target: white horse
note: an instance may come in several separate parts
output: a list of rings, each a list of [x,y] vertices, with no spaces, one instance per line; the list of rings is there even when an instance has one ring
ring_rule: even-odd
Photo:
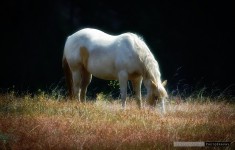
[[[167,81],[161,82],[159,66],[153,55],[143,40],[135,34],[131,33],[124,33],[116,36],[107,34],[99,30],[90,28],[85,28],[75,33],[68,37],[65,45],[63,57],[63,66],[65,73],[66,81],[68,86],[70,98],[78,98],[79,101],[86,101],[86,96],[87,88],[92,79],[92,75],[98,78],[106,80],[118,80],[120,85],[120,89],[123,109],[126,105],[127,89],[127,83],[129,79],[132,83],[133,88],[139,109],[142,107],[141,90],[142,79],[147,91],[147,100],[150,105],[155,106],[157,100],[162,100],[162,110],[165,112],[164,100],[168,95],[164,87]]]

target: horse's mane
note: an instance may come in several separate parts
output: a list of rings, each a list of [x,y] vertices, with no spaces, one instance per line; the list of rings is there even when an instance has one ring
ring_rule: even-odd
[[[160,74],[158,62],[156,60],[148,47],[141,36],[139,36],[136,34],[131,33],[132,38],[133,36],[134,42],[134,46],[136,50],[140,59],[144,65],[144,74],[146,78],[150,78],[153,79],[154,77],[154,81],[157,81],[161,74]]]

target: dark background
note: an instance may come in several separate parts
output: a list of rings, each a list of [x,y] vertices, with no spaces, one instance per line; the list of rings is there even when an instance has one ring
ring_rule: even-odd
[[[128,1],[107,1],[79,0],[35,1],[27,0],[15,1],[9,0],[7,1],[1,1],[1,34],[0,67],[1,67],[0,84],[1,91],[5,91],[12,88],[20,92],[27,91],[34,92],[40,89],[47,91],[55,88],[64,88],[64,78],[61,66],[61,61],[66,37],[80,29],[86,27],[90,27],[97,28],[111,34],[119,34],[127,31],[136,33],[143,37],[145,41],[155,56],[160,65],[163,80],[168,79],[168,91],[174,94],[179,91],[191,91],[204,88],[211,93],[217,93],[226,92],[229,94],[234,94],[234,52],[235,14],[232,2],[220,1],[195,0],[185,1],[156,1],[152,3],[145,1],[135,1],[128,3]],[[89,87],[90,91],[98,92],[107,89],[107,83],[95,78]]]

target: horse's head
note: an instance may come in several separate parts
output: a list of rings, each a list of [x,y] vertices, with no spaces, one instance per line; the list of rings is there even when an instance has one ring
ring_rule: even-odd
[[[166,89],[164,87],[166,86],[167,82],[167,80],[163,81],[165,82],[160,83],[156,83],[153,81],[151,81],[151,91],[148,95],[147,99],[148,103],[152,106],[155,106],[157,101],[161,100],[161,101],[166,99],[168,96]]]

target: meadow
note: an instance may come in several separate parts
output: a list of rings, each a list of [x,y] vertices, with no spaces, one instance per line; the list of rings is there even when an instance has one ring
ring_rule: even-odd
[[[127,102],[127,110],[122,110],[120,100],[115,100],[103,94],[98,94],[96,100],[91,100],[86,103],[82,103],[75,101],[66,100],[65,98],[42,93],[35,95],[26,94],[19,96],[13,93],[0,94],[0,149],[35,149],[33,150],[42,149],[108,149],[122,150],[141,149],[182,149],[179,147],[174,147],[173,143],[176,141],[222,141],[231,142],[231,145],[226,147],[201,147],[204,149],[234,149],[235,135],[235,105],[232,101],[227,101],[222,98],[214,100],[204,97],[188,97],[183,99],[179,97],[170,97],[166,105],[167,114],[162,114],[157,106],[157,109],[149,108],[145,103],[143,109],[139,110],[134,100],[130,98]],[[195,147],[187,147],[183,149],[195,149]]]

